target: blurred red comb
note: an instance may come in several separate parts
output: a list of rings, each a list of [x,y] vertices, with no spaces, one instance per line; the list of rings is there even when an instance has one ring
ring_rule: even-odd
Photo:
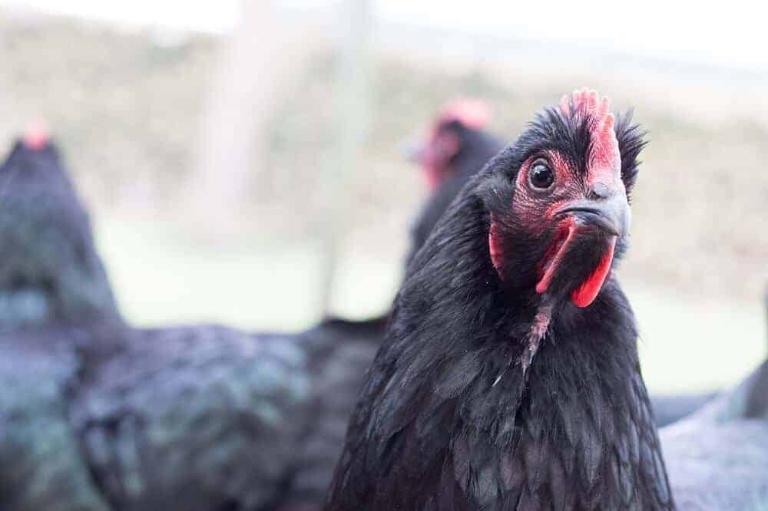
[[[614,116],[609,110],[609,101],[604,96],[602,99],[596,91],[585,87],[581,89],[573,91],[571,95],[565,95],[561,98],[560,105],[561,111],[567,115],[579,114],[585,117],[591,117],[596,124],[592,134],[604,135],[613,130],[615,120]]]
[[[458,98],[447,103],[441,108],[438,120],[438,124],[457,121],[470,128],[475,129],[482,129],[489,123],[492,116],[492,110],[489,104],[485,101],[473,98]]]
[[[23,136],[23,143],[29,150],[38,151],[44,149],[48,144],[50,140],[50,134],[46,123],[42,120],[36,120],[29,125]]]

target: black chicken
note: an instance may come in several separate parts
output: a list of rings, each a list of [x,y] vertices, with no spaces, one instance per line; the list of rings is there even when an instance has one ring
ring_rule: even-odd
[[[72,185],[55,148],[44,131],[35,128],[15,143],[7,159],[0,168],[0,340],[0,508],[7,510],[107,510],[106,503],[93,485],[87,460],[83,458],[77,436],[70,422],[71,399],[81,372],[87,362],[108,356],[114,349],[112,332],[123,326],[105,271],[94,245],[89,218]]]
[[[350,510],[673,509],[674,505],[637,355],[633,313],[613,274],[614,261],[625,251],[629,215],[628,198],[637,174],[637,157],[643,145],[642,131],[625,116],[615,123],[605,100],[600,101],[594,92],[580,91],[564,99],[560,107],[544,110],[514,143],[493,160],[472,180],[447,212],[413,262],[397,298],[386,340],[376,357],[361,398],[350,421],[345,448],[337,468],[326,510]]]
[[[345,394],[323,380],[324,388],[336,392],[321,403],[315,403],[316,375],[329,365],[329,357],[355,365],[355,340],[364,333],[362,324],[353,333],[331,322],[300,335],[255,335],[227,328],[202,326],[146,330],[130,328],[121,321],[105,274],[93,244],[90,223],[53,145],[38,134],[16,143],[1,171],[3,196],[0,207],[5,303],[4,329],[0,334],[0,502],[2,510],[99,511],[113,509],[182,509],[186,511],[236,508],[275,508],[293,484],[310,421],[318,417],[315,406],[330,406]],[[340,432],[326,470],[326,485],[344,436]],[[39,307],[30,309],[26,295]],[[350,409],[355,397],[346,397]]]
[[[0,169],[0,259],[3,263],[0,267],[0,329],[53,322],[88,321],[96,318],[119,320],[120,316],[102,263],[95,249],[89,217],[82,205],[59,159],[58,151],[48,140],[46,133],[35,129],[16,142],[9,156]]]
[[[122,322],[105,273],[94,246],[90,223],[54,146],[41,133],[33,133],[16,143],[0,171],[3,192],[0,201],[3,313],[0,352],[0,508],[10,511],[43,510],[182,509],[186,511],[234,508],[273,508],[285,499],[287,490],[299,486],[294,480],[309,432],[309,421],[331,411],[335,399],[346,399],[346,414],[352,406],[357,387],[335,388],[327,381],[316,382],[317,375],[336,362],[362,367],[355,359],[357,338],[370,336],[364,325],[374,329],[376,324],[359,324],[354,332],[331,321],[300,335],[255,335],[227,328],[202,326],[146,330],[130,328]],[[343,426],[326,463],[324,492],[343,441]],[[376,347],[365,348],[366,365],[371,360]],[[316,395],[320,387],[330,392],[328,397]],[[311,474],[304,477],[303,487],[311,486]],[[353,381],[358,387],[363,368]]]

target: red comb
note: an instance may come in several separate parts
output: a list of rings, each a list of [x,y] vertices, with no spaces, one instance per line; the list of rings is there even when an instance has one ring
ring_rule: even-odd
[[[565,115],[591,119],[590,132],[592,143],[591,162],[590,167],[594,169],[590,174],[591,179],[604,181],[609,178],[609,173],[614,173],[620,171],[620,156],[617,139],[614,131],[615,117],[609,110],[609,103],[607,98],[600,98],[599,94],[594,90],[583,88],[575,91],[570,95],[564,95],[560,102],[560,109]]]
[[[483,100],[471,98],[461,98],[450,101],[441,108],[438,118],[438,124],[442,124],[454,121],[460,122],[467,127],[474,129],[482,129],[489,123],[492,116],[492,110],[489,104]]]
[[[561,111],[567,115],[577,114],[586,117],[591,117],[597,124],[595,131],[602,133],[613,130],[614,122],[614,116],[609,110],[609,102],[607,98],[600,98],[599,94],[594,90],[589,89],[585,87],[579,90],[575,90],[570,96],[565,95],[561,98],[560,105]]]
[[[48,144],[50,140],[50,135],[46,125],[43,121],[39,120],[32,123],[27,129],[23,137],[23,143],[29,150],[38,151],[44,149]]]

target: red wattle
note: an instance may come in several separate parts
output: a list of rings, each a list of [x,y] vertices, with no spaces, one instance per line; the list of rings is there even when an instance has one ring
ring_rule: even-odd
[[[571,297],[572,302],[578,307],[584,308],[588,306],[596,299],[611,268],[615,248],[616,238],[615,237],[610,240],[608,248],[596,268],[588,278],[576,289],[572,292]]]
[[[555,252],[547,255],[543,264],[543,273],[536,286],[536,292],[541,295],[547,291],[554,277],[556,271],[559,267],[565,254],[574,238],[576,231],[576,226],[573,218],[569,218],[561,224],[565,230],[564,238],[559,238],[563,241],[557,242],[548,250]]]

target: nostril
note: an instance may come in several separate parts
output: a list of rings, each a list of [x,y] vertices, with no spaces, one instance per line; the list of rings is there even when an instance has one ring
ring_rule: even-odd
[[[599,182],[592,185],[590,192],[591,198],[596,199],[602,199],[607,198],[611,195],[609,186],[604,183]]]

